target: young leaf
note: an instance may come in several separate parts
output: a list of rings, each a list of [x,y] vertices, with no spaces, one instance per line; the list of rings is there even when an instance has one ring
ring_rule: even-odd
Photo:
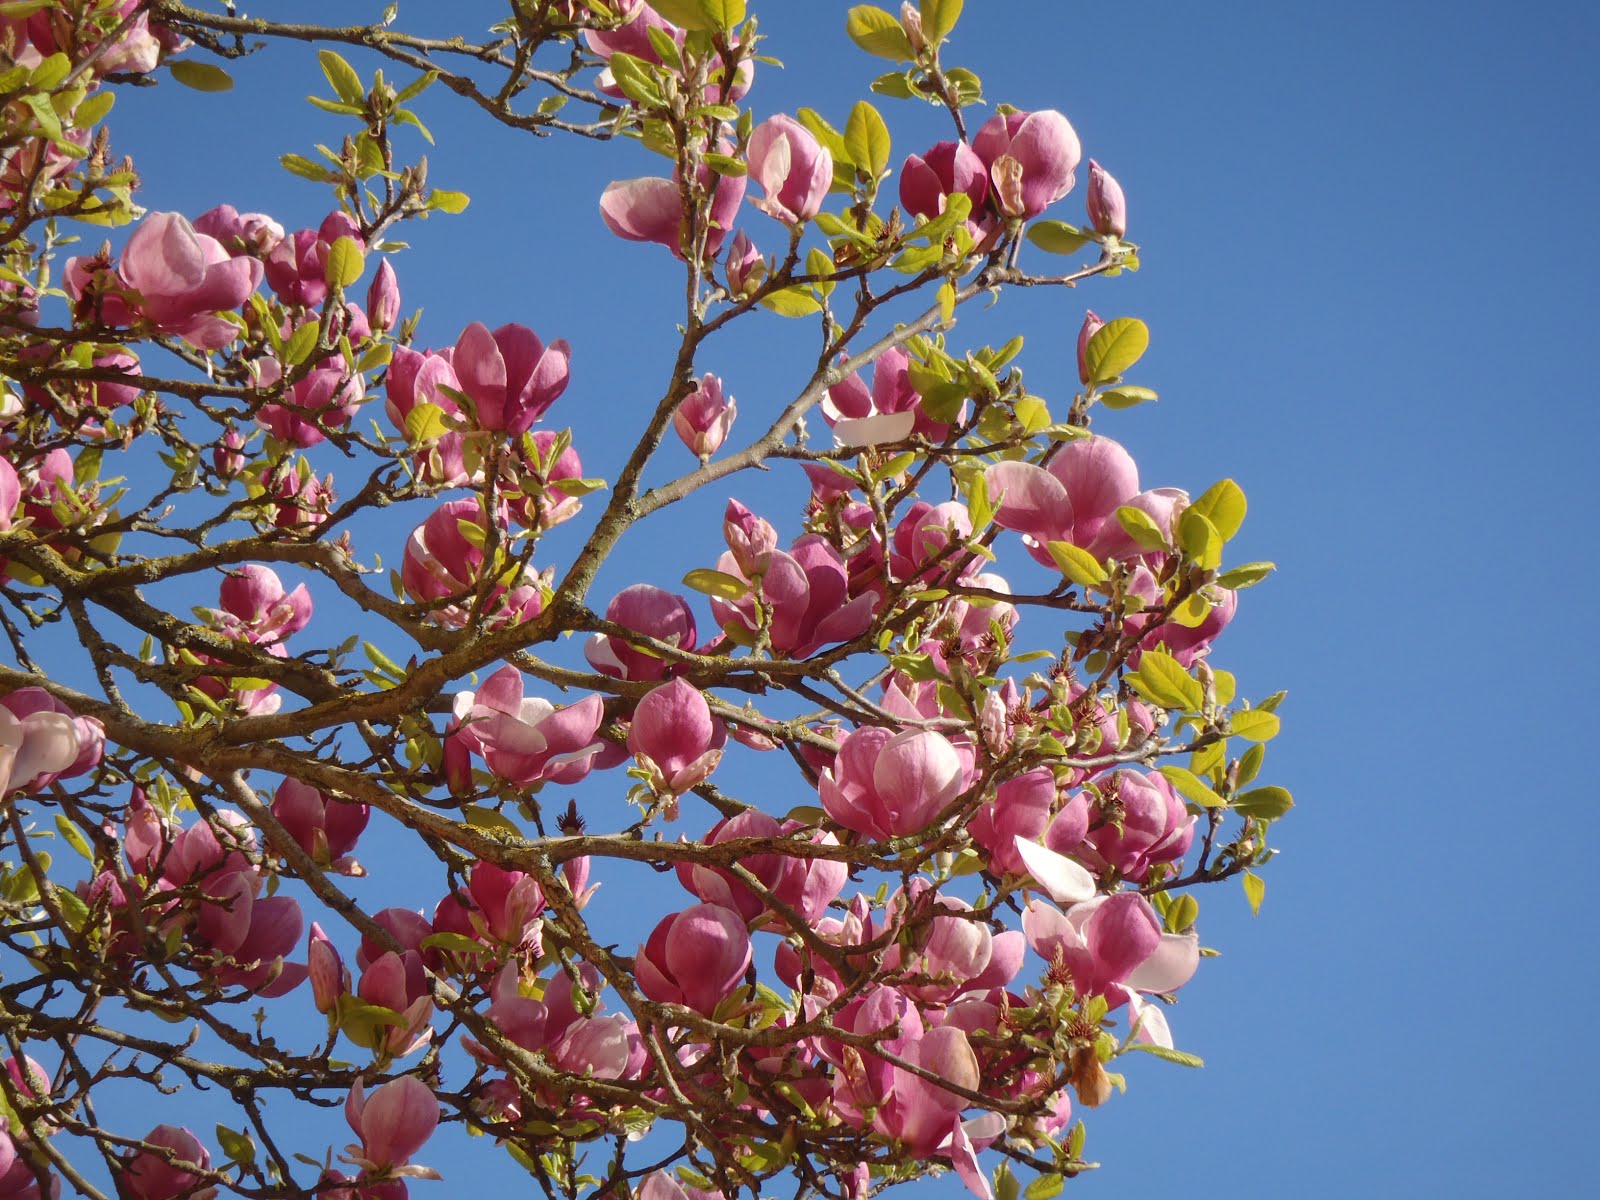
[[[891,141],[889,131],[882,117],[871,104],[863,100],[855,104],[848,118],[844,134],[845,145],[851,160],[861,170],[875,180],[881,177],[887,169],[891,153]]]
[[[1086,361],[1092,383],[1108,382],[1121,376],[1143,356],[1149,344],[1149,332],[1144,322],[1135,318],[1118,318],[1106,324],[1092,336],[1086,349]]]
[[[1250,871],[1242,874],[1242,882],[1247,900],[1249,904],[1253,915],[1258,915],[1265,895],[1265,881]]]
[[[1105,582],[1108,577],[1103,565],[1089,552],[1071,543],[1063,541],[1054,541],[1047,544],[1047,550],[1064,576],[1084,588],[1095,587]]]
[[[929,43],[936,46],[946,38],[955,26],[962,12],[964,0],[919,0],[918,8],[922,21],[923,32]]]
[[[1276,736],[1280,728],[1280,720],[1275,714],[1255,709],[1249,709],[1233,714],[1230,718],[1230,733],[1254,742],[1265,742]]]
[[[333,50],[323,48],[318,55],[318,60],[330,85],[341,100],[348,104],[360,106],[364,104],[366,98],[365,89],[358,74],[349,63]]]
[[[1243,815],[1266,821],[1275,820],[1286,814],[1294,805],[1291,793],[1282,787],[1268,786],[1251,790],[1237,797],[1232,804],[1233,809]]]
[[[905,33],[898,20],[888,12],[871,5],[860,5],[850,9],[847,15],[846,30],[849,37],[867,53],[894,61],[913,61],[916,56]]]
[[[212,93],[230,91],[233,86],[233,80],[225,70],[212,64],[193,60],[184,59],[171,62],[167,65],[173,77],[178,83],[198,91]]]
[[[1205,808],[1225,807],[1227,802],[1199,777],[1188,770],[1174,765],[1164,765],[1157,769],[1185,799]]]
[[[1213,485],[1192,503],[1189,510],[1201,513],[1210,521],[1224,541],[1231,540],[1241,527],[1247,511],[1246,498],[1241,488],[1231,479],[1224,479]]]
[[[364,271],[364,255],[358,243],[348,236],[340,236],[329,250],[325,266],[325,280],[330,287],[346,288],[358,281]]]
[[[749,585],[736,577],[726,573],[710,569],[696,569],[683,576],[683,583],[692,589],[705,594],[729,601],[738,601],[749,593]]]
[[[1034,222],[1027,227],[1027,239],[1042,250],[1052,254],[1065,255],[1075,254],[1092,239],[1075,226],[1059,220],[1043,220]]]

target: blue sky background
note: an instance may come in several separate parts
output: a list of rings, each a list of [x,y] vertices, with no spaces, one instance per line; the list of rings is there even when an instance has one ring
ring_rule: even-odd
[[[1106,1165],[1068,1188],[1104,1197],[1178,1187],[1200,1196],[1505,1195],[1582,1188],[1590,1175],[1596,1053],[1583,1015],[1599,980],[1586,881],[1597,798],[1585,718],[1595,676],[1593,509],[1599,244],[1593,145],[1600,16],[1582,4],[1487,5],[1069,4],[972,0],[946,59],[978,70],[990,101],[1061,109],[1126,190],[1144,270],[1073,293],[1023,294],[957,329],[959,341],[1026,333],[1029,383],[1064,402],[1075,388],[1071,347],[1084,307],[1147,320],[1154,343],[1137,373],[1163,400],[1096,425],[1134,450],[1147,487],[1238,479],[1252,504],[1234,559],[1275,559],[1280,573],[1246,596],[1213,661],[1237,672],[1247,695],[1290,690],[1264,778],[1293,788],[1300,806],[1280,828],[1264,911],[1252,920],[1235,885],[1202,896],[1204,940],[1219,949],[1170,1014],[1179,1045],[1208,1059],[1203,1072],[1135,1061],[1129,1094],[1090,1116],[1089,1155]],[[551,418],[570,423],[591,475],[612,471],[623,451],[614,430],[658,396],[669,367],[680,278],[666,253],[610,238],[595,205],[610,179],[658,172],[660,161],[637,147],[534,140],[492,125],[438,87],[419,108],[441,142],[429,151],[433,183],[472,194],[467,214],[413,225],[398,265],[407,308],[426,306],[420,342],[446,345],[469,320],[520,321],[574,344],[574,383]],[[276,157],[343,134],[299,97],[324,88],[309,48],[279,44],[237,68],[234,93],[203,97],[172,85],[124,93],[112,122],[117,150],[135,155],[150,210],[264,209],[292,228],[320,221],[326,193],[282,173]],[[749,102],[761,117],[809,103],[841,122],[879,67],[843,37],[844,2],[752,2],[784,71],[763,68]],[[714,343],[703,360],[740,400],[739,440],[792,395],[813,340],[772,316]],[[638,578],[666,584],[716,556],[722,493],[673,512],[601,575],[597,600]],[[500,1155],[440,1146],[446,1184],[415,1186],[418,1200],[518,1182],[521,1172]],[[946,135],[930,109],[882,99],[899,159]],[[606,904],[654,915],[682,905],[674,884],[613,882]],[[402,26],[451,20],[470,35],[495,5],[404,3]],[[262,4],[265,16],[371,20],[381,3]],[[793,517],[804,488],[791,477],[730,490]],[[363,899],[433,904],[376,873]],[[778,226],[751,210],[744,224],[774,250]],[[1079,219],[1081,187],[1051,215]],[[693,464],[669,444],[673,474]],[[953,1178],[924,1194],[959,1195]]]

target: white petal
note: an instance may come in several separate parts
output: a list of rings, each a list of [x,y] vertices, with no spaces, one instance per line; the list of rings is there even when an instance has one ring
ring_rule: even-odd
[[[1035,881],[1058,904],[1071,905],[1092,899],[1096,892],[1094,877],[1080,864],[1074,860],[1017,835],[1014,839],[1018,853]]]
[[[916,420],[916,411],[908,410],[903,412],[840,420],[833,427],[834,442],[836,447],[861,447],[900,442],[910,436],[914,428]]]
[[[1149,992],[1171,992],[1185,984],[1195,974],[1199,959],[1198,936],[1193,934],[1178,935],[1163,933],[1161,943],[1153,955],[1133,971],[1124,985],[1130,989]]]
[[[56,712],[36,712],[21,720],[23,742],[16,754],[11,773],[13,785],[23,789],[40,774],[60,772],[70,766],[76,759],[80,750],[77,728],[72,718]]]

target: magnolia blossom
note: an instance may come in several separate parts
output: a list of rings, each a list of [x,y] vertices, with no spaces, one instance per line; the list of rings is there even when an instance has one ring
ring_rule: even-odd
[[[546,346],[532,330],[519,324],[506,324],[491,332],[483,324],[475,322],[467,326],[457,341],[450,361],[463,393],[473,401],[476,428],[514,436],[526,432],[565,391],[569,377],[570,346],[563,338]]]
[[[730,431],[736,415],[736,404],[732,396],[724,397],[722,382],[717,376],[707,373],[680,403],[674,413],[674,429],[687,448],[702,459],[708,458],[720,448]]]
[[[267,644],[281,641],[305,628],[313,614],[313,602],[305,584],[298,584],[292,592],[286,591],[278,574],[270,568],[259,564],[246,564],[226,571],[219,589],[219,609],[208,611],[214,624],[244,640],[259,644]]]
[[[1159,920],[1147,900],[1136,893],[1126,892],[1073,904],[1065,913],[1036,899],[1029,902],[1023,916],[1023,930],[1031,948],[1048,963],[1060,963],[1080,995],[1107,995],[1117,1004],[1125,1003],[1129,991],[1172,992],[1187,982],[1199,966],[1198,936],[1161,933]]]
[[[1131,456],[1119,443],[1099,435],[1066,443],[1045,468],[1021,461],[1000,462],[988,468],[985,478],[997,525],[1024,534],[1024,544],[1036,560],[1051,566],[1055,565],[1046,548],[1051,541],[1066,541],[1100,557],[1128,554],[1131,541],[1114,515],[1119,507],[1133,502],[1139,494],[1138,470]],[[1130,558],[1142,552],[1136,544],[1132,544]]]
[[[751,944],[744,923],[737,914],[716,904],[703,903],[667,917],[659,923],[635,958],[635,971],[640,989],[653,1000],[682,1004],[709,1016],[730,993],[751,964]]]
[[[545,906],[544,895],[535,878],[525,872],[508,870],[487,862],[477,862],[470,871],[467,888],[445,898],[436,909],[433,925],[436,931],[459,933],[490,945],[537,957],[542,943],[540,916]]]
[[[266,282],[285,304],[309,308],[321,305],[328,295],[327,260],[334,244],[341,238],[348,238],[364,249],[365,243],[355,222],[344,212],[335,212],[328,215],[317,230],[303,229],[280,239],[264,259]]]
[[[903,441],[915,432],[935,441],[942,441],[948,433],[949,425],[934,422],[922,409],[922,398],[909,379],[910,358],[902,349],[892,347],[879,356],[874,365],[871,389],[856,372],[830,387],[822,406],[823,415],[833,427],[835,444],[839,446],[863,446],[887,444]]]
[[[149,1150],[138,1150],[125,1160],[121,1172],[121,1184],[127,1195],[135,1200],[210,1200],[218,1194],[215,1187],[197,1188],[200,1178],[195,1172],[186,1170]],[[210,1153],[187,1128],[161,1125],[144,1136],[143,1141],[150,1146],[170,1151],[177,1160],[204,1170],[210,1167]]]
[[[1070,191],[1075,181],[1074,172],[1082,156],[1079,140],[1067,118],[1055,110],[998,114],[985,123],[973,140],[973,149],[989,170],[996,206],[1002,215],[1014,218],[1033,218]]]
[[[359,875],[365,873],[350,855],[369,821],[370,809],[366,804],[330,797],[316,788],[297,779],[286,778],[277,789],[271,807],[273,815],[302,848],[320,865],[348,875]]]
[[[1153,865],[1180,860],[1192,844],[1196,822],[1163,774],[1122,770],[1110,776],[1105,786],[1106,804],[1112,806],[1103,822],[1086,833],[1084,840],[1090,863],[1112,868],[1125,878],[1142,882]]]
[[[522,674],[509,665],[495,672],[475,691],[457,692],[452,709],[452,723],[445,737],[445,765],[453,787],[460,791],[470,790],[470,752],[479,752],[491,772],[510,782],[528,787],[545,782],[573,784],[587,776],[605,745],[596,737],[604,715],[600,696],[592,694],[574,704],[559,709],[540,697],[524,696]]]
[[[696,626],[693,612],[685,598],[648,584],[631,585],[615,596],[607,606],[606,619],[615,624],[679,649],[693,651],[696,646]],[[637,649],[623,638],[597,633],[585,645],[585,656],[596,670],[615,678],[638,681],[661,681],[680,670],[678,665],[645,649]]]
[[[43,688],[23,687],[0,698],[0,800],[12,793],[43,788],[59,778],[81,775],[99,764],[104,748],[104,729],[99,719],[79,716]]]
[[[652,690],[638,703],[629,732],[628,747],[648,771],[658,792],[673,794],[684,792],[707,779],[719,763],[727,737],[727,726],[713,717],[703,693],[683,679],[675,679]]]
[[[265,214],[254,212],[241,214],[232,205],[222,204],[196,217],[192,225],[196,232],[214,238],[231,255],[261,257],[269,255],[284,239],[285,231],[279,223]]]
[[[763,188],[765,197],[751,201],[758,209],[791,226],[803,224],[816,216],[832,182],[833,163],[830,152],[802,125],[792,117],[779,114],[763,122],[753,130],[747,149],[750,177]]]
[[[1127,207],[1123,190],[1115,178],[1091,158],[1089,186],[1086,199],[1090,225],[1097,233],[1120,238],[1127,233]]]
[[[985,202],[989,195],[989,167],[966,142],[939,142],[923,154],[908,156],[901,168],[899,193],[902,206],[911,215],[931,219],[944,213],[951,195],[964,194],[971,200],[971,213],[965,224],[975,238],[981,237],[987,225],[994,225],[994,219],[986,215]]]
[[[359,1146],[350,1147],[348,1160],[372,1173],[437,1179],[439,1175],[429,1169],[410,1166],[410,1160],[431,1137],[438,1123],[439,1107],[433,1092],[416,1077],[405,1075],[385,1084],[367,1097],[360,1079],[352,1086],[345,1107],[346,1120],[360,1141]]]
[[[94,285],[100,318],[106,325],[127,325],[142,317],[160,331],[180,337],[202,350],[216,350],[230,344],[239,334],[238,326],[216,314],[240,308],[262,280],[263,264],[250,257],[233,258],[216,239],[197,232],[185,217],[176,213],[151,213],[141,221],[123,250],[119,272],[113,273],[88,258],[71,259],[66,268],[67,290],[75,301],[83,303]]]
[[[834,764],[821,774],[818,785],[822,806],[837,824],[878,841],[922,831],[967,785],[967,769],[953,745],[940,733],[924,730],[906,730],[898,733],[871,725],[857,730],[844,738]]]
[[[433,604],[429,614],[440,623],[456,629],[467,622],[475,591],[482,587],[488,529],[481,501],[475,498],[446,502],[414,530],[406,543],[401,569],[402,584],[413,602]],[[493,584],[484,617],[494,625],[530,620],[543,610],[543,589],[535,578],[524,573],[510,588],[500,581]],[[456,603],[440,604],[447,599]]]
[[[806,922],[813,923],[822,917],[842,890],[849,875],[846,863],[777,853],[742,856],[739,864]],[[683,862],[677,866],[677,877],[681,885],[700,899],[737,912],[745,921],[755,921],[769,912],[766,903],[732,872],[716,865]],[[777,839],[796,835],[807,827],[796,821],[782,822],[756,809],[750,809],[715,824],[702,840],[706,846],[741,838]],[[837,845],[837,839],[828,832],[810,836],[811,844]]]
[[[625,239],[664,245],[680,260],[685,258],[685,241],[688,234],[681,171],[670,178],[646,177],[612,182],[603,192],[599,206],[603,221],[614,234]],[[709,195],[703,241],[705,256],[713,259],[730,233],[747,188],[745,175],[719,174],[704,164],[695,175],[700,189]],[[732,150],[731,143],[722,147],[724,154]]]

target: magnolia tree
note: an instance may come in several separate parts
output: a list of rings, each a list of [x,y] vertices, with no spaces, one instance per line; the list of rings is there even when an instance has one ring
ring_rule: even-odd
[[[903,154],[874,102],[829,96],[791,113],[764,107],[759,80],[777,68],[743,0],[513,0],[492,28],[443,39],[402,33],[394,7],[369,27],[296,26],[168,0],[11,0],[0,4],[0,372],[0,620],[1,1196],[397,1198],[464,1187],[470,1155],[511,1156],[548,1197],[862,1196],[951,1170],[977,1195],[1040,1200],[1085,1167],[1086,1116],[1122,1086],[1117,1059],[1137,1050],[1185,1065],[1166,1012],[1201,968],[1197,887],[1238,876],[1253,907],[1287,791],[1256,783],[1278,696],[1250,700],[1213,654],[1242,590],[1272,569],[1228,560],[1246,500],[1229,479],[1197,492],[1149,486],[1100,418],[1154,397],[1133,372],[1148,339],[1139,319],[1074,315],[1078,374],[1048,400],[1022,384],[1023,339],[977,345],[961,319],[1024,288],[1067,289],[1138,269],[1124,194],[1062,113],[989,104],[976,74],[947,60],[961,0],[850,9],[844,34],[891,67],[871,85],[881,104],[925,101],[948,117],[948,138]],[[660,390],[613,430],[611,478],[588,477],[562,411],[585,377],[561,330],[475,323],[420,339],[403,299],[402,225],[466,206],[405,156],[413,102],[433,84],[529,137],[639,142],[662,157],[656,173],[605,187],[584,236],[631,239],[640,272],[678,273],[677,348],[655,370]],[[206,212],[147,212],[107,120],[120,85],[228,87],[225,60],[313,51],[320,55],[334,145],[283,164],[329,191],[318,227],[290,231],[244,196]],[[740,409],[716,372],[734,326],[787,319],[816,348],[808,369]],[[596,595],[598,568],[672,526],[672,577]],[[638,925],[590,899],[607,878],[654,867]],[[790,478],[804,503],[760,512],[755,470]],[[720,529],[679,519],[699,492],[726,506]],[[737,795],[738,755],[758,764],[760,793]],[[378,885],[411,897],[405,908],[372,903]]]

